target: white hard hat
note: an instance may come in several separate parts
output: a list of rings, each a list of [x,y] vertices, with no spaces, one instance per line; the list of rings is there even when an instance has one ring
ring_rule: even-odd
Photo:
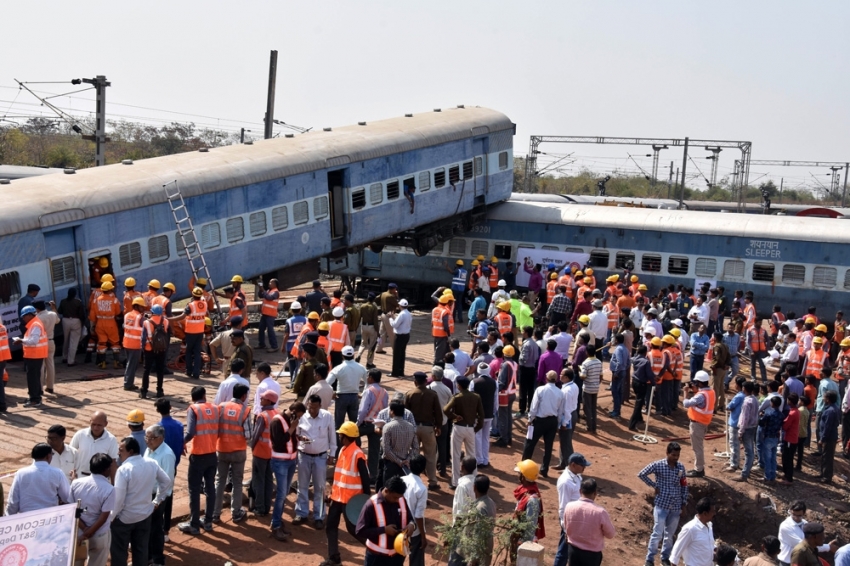
[[[693,380],[696,381],[707,383],[709,382],[709,375],[706,371],[702,370],[697,372],[694,376]]]
[[[658,310],[655,308],[651,308],[647,310],[647,314],[658,315]]]
[[[498,282],[498,286],[501,287],[502,287],[506,286],[506,282],[504,279],[500,279]]]
[[[401,299],[398,304],[402,307],[407,307],[409,303],[408,302],[406,299]]]
[[[346,346],[342,348],[341,354],[345,357],[353,357],[354,355],[354,350],[352,346]]]
[[[299,309],[303,308],[302,307],[301,303],[297,301],[293,301],[290,306],[290,308],[294,310]]]
[[[683,325],[683,323],[681,319],[676,319],[672,321],[672,325],[673,324],[676,326],[681,328]]]
[[[656,335],[656,331],[654,327],[655,326],[648,326],[644,329],[644,333],[647,334],[654,336]]]
[[[332,314],[333,317],[338,318],[344,316],[345,312],[343,308],[338,306],[333,309]]]

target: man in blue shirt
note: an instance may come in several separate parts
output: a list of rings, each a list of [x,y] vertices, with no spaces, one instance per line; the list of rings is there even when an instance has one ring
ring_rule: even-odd
[[[820,479],[821,483],[831,483],[833,476],[833,463],[838,437],[838,427],[840,420],[839,413],[837,407],[838,394],[835,390],[830,390],[825,393],[824,398],[825,407],[818,420],[819,442],[821,454],[821,474]]]
[[[782,403],[782,398],[779,396],[775,396],[770,399],[770,407],[767,408],[759,419],[759,426],[763,427],[764,433],[762,448],[760,455],[760,461],[764,463],[764,482],[771,485],[776,484],[777,454],[777,448],[779,441],[784,416],[780,410]]]
[[[482,291],[478,288],[473,290],[474,298],[468,311],[468,320],[470,329],[473,329],[476,319],[476,312],[483,309],[486,314],[487,303]]]
[[[723,342],[729,350],[730,363],[731,371],[726,376],[724,382],[725,387],[728,387],[731,381],[737,377],[739,370],[739,357],[740,335],[734,332],[734,327],[730,325],[726,334],[723,335]]]
[[[704,324],[698,325],[698,332],[691,334],[690,339],[690,370],[692,381],[697,371],[703,370],[704,359],[709,347],[709,337],[706,333],[706,328]]]
[[[737,393],[727,405],[728,420],[728,429],[730,452],[730,460],[724,471],[734,472],[738,470],[740,466],[740,452],[741,444],[738,432],[738,425],[742,407],[746,396],[743,389],[746,378],[740,376],[735,378]]]
[[[623,388],[622,383],[626,378],[629,365],[629,358],[627,350],[624,344],[624,335],[618,332],[614,337],[614,343],[617,345],[612,354],[609,366],[612,376],[612,393],[613,409],[609,414],[610,418],[620,418],[620,411],[623,399]]]
[[[668,564],[673,545],[673,538],[676,531],[683,508],[688,498],[688,490],[685,466],[679,462],[681,451],[680,444],[671,441],[666,450],[666,459],[652,462],[639,472],[638,477],[656,492],[653,512],[654,524],[650,538],[646,560],[646,566],[654,565],[654,557],[662,540],[661,558],[662,564]],[[649,475],[655,475],[655,481],[650,480]]]
[[[458,259],[454,270],[448,269],[452,275],[451,289],[454,297],[455,303],[453,314],[455,322],[463,322],[463,312],[462,314],[464,294],[466,289],[468,277],[468,272],[464,267],[464,260]]]
[[[157,413],[161,415],[161,419],[157,424],[163,427],[164,431],[164,442],[170,448],[174,455],[175,459],[175,474],[183,453],[184,447],[184,433],[183,424],[171,417],[171,404],[168,398],[160,398],[156,400],[155,406]],[[163,503],[163,520],[162,524],[164,533],[167,542],[168,533],[171,527],[173,497],[168,497]]]

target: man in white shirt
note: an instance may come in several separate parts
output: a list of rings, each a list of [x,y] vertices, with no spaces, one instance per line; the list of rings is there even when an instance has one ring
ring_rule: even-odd
[[[72,502],[68,480],[61,470],[50,466],[51,452],[51,447],[43,442],[35,445],[31,451],[33,464],[18,470],[13,481],[6,508],[6,514],[10,515],[48,508],[56,506],[60,503],[68,503]]]
[[[595,346],[601,357],[601,348],[604,338],[607,334],[608,324],[608,319],[607,314],[603,311],[604,303],[601,299],[595,299],[592,304],[594,310],[589,316],[588,330],[592,333],[595,338]]]
[[[44,301],[35,301],[33,304],[37,311],[37,317],[42,323],[45,329],[45,333],[48,339],[48,354],[42,366],[42,384],[47,392],[53,394],[55,381],[55,367],[54,363],[55,353],[54,331],[56,325],[60,323],[60,317],[55,311],[55,303],[51,300],[47,306]]]
[[[697,502],[696,509],[697,514],[694,518],[683,526],[673,547],[670,562],[674,566],[678,566],[683,558],[685,566],[714,566],[714,556],[715,540],[713,536],[713,529],[711,521],[716,512],[715,506],[710,498],[704,497]]]
[[[578,501],[581,496],[580,491],[582,479],[581,474],[590,463],[580,453],[573,453],[569,458],[569,462],[565,470],[558,479],[556,485],[559,503],[559,510],[558,515],[561,532],[557,552],[555,557],[554,566],[566,566],[568,557],[568,546],[566,538],[564,520],[564,512],[567,504],[574,501]]]
[[[67,476],[69,482],[76,478],[77,458],[77,450],[65,443],[66,435],[66,430],[64,426],[56,424],[49,427],[47,434],[47,442],[52,450],[51,466],[59,469]]]
[[[317,530],[324,528],[325,508],[323,501],[328,463],[334,465],[337,448],[337,438],[333,417],[328,411],[321,409],[321,397],[314,395],[306,398],[308,412],[299,420],[296,432],[298,440],[298,492],[295,510],[296,516],[292,523],[295,527],[305,523],[309,512],[309,490],[311,479],[313,484],[313,507],[314,525]]]
[[[792,332],[785,337],[786,341],[785,349],[780,358],[780,369],[778,373],[780,375],[785,372],[787,367],[793,365],[795,369],[793,373],[796,374],[800,367],[799,359],[800,355],[799,350],[799,346],[796,339],[797,338],[796,334]]]
[[[77,431],[72,438],[70,446],[77,450],[76,469],[76,476],[80,477],[90,475],[89,464],[91,457],[98,453],[108,454],[113,460],[118,461],[118,443],[114,435],[107,430],[108,422],[107,415],[101,411],[95,411],[90,420],[90,427]]]
[[[437,438],[437,469],[441,476],[446,476],[446,465],[450,458],[448,440],[451,434],[451,424],[443,411],[441,411],[442,415],[441,434]],[[445,375],[445,370],[438,366],[433,366],[431,371],[432,375],[432,380],[427,387],[436,393],[440,408],[444,407],[451,399],[453,392],[442,380]],[[453,356],[451,352],[446,356]]]
[[[789,566],[792,552],[795,546],[803,540],[804,536],[803,531],[803,527],[807,522],[805,518],[807,511],[807,507],[805,502],[801,500],[797,500],[791,504],[789,511],[789,515],[779,526],[778,536],[780,543],[780,551],[778,557],[780,564],[784,566]],[[818,547],[818,552],[834,552],[838,549],[837,541],[833,541],[828,544],[824,544]]]
[[[245,364],[244,360],[237,358],[232,360],[230,369],[231,373],[220,385],[213,402],[216,406],[228,402],[233,398],[233,388],[238,384],[244,385],[250,388],[249,381],[242,377],[240,373],[244,370]]]
[[[579,392],[578,386],[574,380],[574,374],[572,368],[568,367],[561,371],[560,378],[562,384],[561,389],[565,401],[564,415],[558,429],[560,449],[560,459],[559,463],[554,469],[559,470],[563,470],[568,466],[568,462],[573,452],[572,437],[577,415]]]
[[[332,369],[327,378],[327,384],[332,387],[336,383],[335,425],[337,429],[344,423],[347,417],[349,421],[356,422],[359,405],[359,395],[361,384],[365,386],[367,378],[367,369],[354,359],[354,347],[345,345],[342,350],[343,362]]]
[[[472,359],[467,353],[461,350],[459,340],[453,338],[450,343],[451,350],[454,355],[454,361],[452,364],[458,375],[466,375],[467,370],[473,364]]]
[[[126,437],[119,443],[119,452],[123,463],[115,473],[115,499],[114,518],[111,525],[111,535],[110,556],[112,566],[128,566],[128,545],[132,545],[132,564],[148,564],[148,550],[151,533],[151,514],[163,502],[172,486],[172,480],[155,461],[141,457],[139,443],[133,437]],[[151,496],[153,492],[157,492],[152,502]]]
[[[410,334],[412,322],[412,316],[408,309],[408,300],[402,299],[398,302],[399,312],[392,315],[389,319],[390,324],[395,334],[395,340],[393,344],[392,369],[390,376],[394,377],[403,377],[406,358],[406,349],[410,339]]]
[[[528,416],[529,430],[533,425],[532,438],[526,438],[523,450],[522,461],[532,459],[534,450],[538,441],[543,437],[544,447],[542,465],[540,469],[540,475],[544,478],[548,477],[548,469],[550,464],[554,440],[560,424],[565,418],[565,406],[563,394],[556,383],[558,376],[553,370],[546,373],[547,384],[536,389],[533,396]]]
[[[569,332],[565,331],[567,323],[563,323],[565,329],[560,329],[559,326],[552,326],[544,335],[544,341],[551,339],[556,342],[555,352],[559,354],[563,360],[568,360],[570,355],[570,350],[573,338]]]
[[[165,429],[159,425],[154,425],[147,428],[145,432],[146,450],[143,458],[155,461],[164,472],[168,475],[172,485],[168,490],[163,499],[163,504],[156,507],[151,516],[151,527],[149,543],[149,557],[153,564],[165,565],[164,546],[165,541],[164,518],[164,510],[167,504],[172,497],[176,466],[176,458],[174,453],[165,441]],[[154,491],[152,495],[157,495]]]
[[[271,374],[271,368],[269,364],[264,362],[258,365],[257,370],[257,378],[260,382],[255,391],[253,410],[252,411],[255,416],[261,414],[261,404],[260,399],[263,393],[269,390],[274,391],[280,399],[281,393],[281,388],[274,377]],[[275,403],[274,408],[277,409],[277,403]]]
[[[463,475],[459,477],[457,486],[453,498],[452,511],[453,523],[456,518],[465,514],[469,511],[469,506],[475,499],[473,482],[477,473],[477,462],[475,456],[466,456],[461,462],[461,471]]]
[[[313,395],[317,395],[322,399],[321,408],[327,411],[329,411],[334,398],[334,391],[331,386],[327,381],[328,373],[328,367],[324,364],[318,364],[315,368],[315,374],[316,380],[315,384],[310,387],[305,395],[305,399],[309,399]]]
[[[697,327],[702,323],[708,327],[709,319],[709,308],[704,302],[706,296],[700,295],[696,300],[695,304],[688,312],[687,316],[692,326]]]
[[[407,487],[405,491],[404,498],[408,505],[412,514],[415,525],[415,529],[410,538],[409,566],[424,566],[425,562],[424,553],[428,545],[424,521],[428,495],[428,491],[420,476],[426,469],[426,458],[420,454],[410,459],[410,474],[401,477]]]
[[[89,463],[91,472],[89,476],[77,479],[71,484],[71,496],[74,501],[80,500],[81,514],[79,520],[81,524],[78,528],[81,539],[88,541],[88,561],[87,566],[106,566],[110,548],[111,538],[110,528],[115,500],[114,488],[109,480],[115,463],[112,458],[104,454],[96,454]],[[78,555],[77,560],[83,560]]]

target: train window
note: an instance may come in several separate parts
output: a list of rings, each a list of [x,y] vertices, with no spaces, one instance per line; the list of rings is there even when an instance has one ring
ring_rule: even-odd
[[[641,270],[645,272],[660,272],[662,263],[661,262],[661,256],[654,254],[643,254],[641,264]]]
[[[501,152],[498,157],[499,169],[500,170],[504,170],[508,168],[508,153],[506,152]]]
[[[787,264],[783,266],[782,273],[782,282],[786,283],[802,285],[805,281],[805,266],[801,265]]]
[[[366,197],[364,188],[360,188],[352,192],[352,208],[355,210],[360,210],[366,206]]]
[[[466,256],[466,240],[462,238],[455,238],[449,241],[449,255],[454,256]]]
[[[474,162],[471,161],[463,163],[463,180],[471,179],[473,176],[473,163]]]
[[[293,204],[293,217],[295,225],[306,224],[309,220],[309,209],[307,201],[301,201]]]
[[[483,157],[476,157],[474,160],[474,172],[476,177],[482,175],[483,173]]]
[[[159,236],[155,236],[148,239],[148,253],[150,263],[155,263],[167,260],[169,257],[169,243],[167,235],[163,235]]]
[[[676,256],[670,256],[668,259],[668,271],[670,274],[687,275],[689,268],[689,262],[688,258],[684,257]]]
[[[737,260],[727,260],[724,262],[723,275],[724,278],[745,278],[745,265],[743,261]]]
[[[324,196],[313,198],[313,203],[314,217],[317,219],[322,219],[327,217],[329,213],[328,197]]]
[[[119,248],[120,267],[124,270],[140,267],[142,263],[141,244],[137,242],[130,242],[132,243],[121,245]]]
[[[424,171],[419,174],[419,190],[422,192],[429,190],[431,185],[430,172],[428,171]]]
[[[592,250],[590,254],[589,265],[593,267],[608,268],[610,260],[610,254],[608,250]]]
[[[488,252],[489,248],[489,242],[482,240],[473,240],[471,246],[471,251],[470,255],[474,257],[481,255],[485,256],[486,260],[490,257]]]
[[[227,240],[230,243],[234,243],[244,239],[244,220],[240,217],[235,217],[227,220],[225,225]]]
[[[754,263],[752,270],[752,279],[755,281],[773,282],[775,273],[775,265],[771,263]]]
[[[379,204],[383,201],[383,185],[380,183],[375,183],[370,186],[370,204],[374,205]]]
[[[185,233],[181,239],[179,232],[175,232],[175,239],[177,250],[178,256],[186,256],[186,252],[185,248],[187,246],[192,247],[196,242],[194,232],[189,232]],[[184,238],[185,240],[185,247],[184,245]]]
[[[449,184],[454,185],[460,180],[460,170],[458,166],[454,166],[449,169]]]
[[[560,248],[557,246],[547,245],[543,245],[542,247],[541,245],[541,249],[557,251],[559,251]]]
[[[74,256],[68,256],[54,260],[51,260],[51,267],[53,286],[59,286],[66,285],[74,283],[76,280],[76,268]]]
[[[837,281],[837,271],[835,268],[825,267],[815,267],[813,271],[813,284],[815,287],[826,288],[834,288]]]
[[[698,277],[703,277],[712,278],[716,275],[717,265],[716,259],[710,258],[702,258],[698,257],[696,261],[695,270],[695,275]]]
[[[286,206],[281,206],[273,209],[272,212],[272,223],[274,231],[279,231],[288,228],[288,214]]]
[[[0,274],[0,303],[9,303],[17,300],[21,297],[20,284],[20,280],[18,272],[14,271]]]
[[[397,199],[399,196],[399,184],[398,180],[394,180],[387,183],[387,199],[390,200]]]
[[[581,248],[577,248],[567,247],[564,252],[571,253],[577,253],[581,254],[585,251]]]
[[[615,256],[615,267],[619,269],[634,269],[635,254],[630,252],[617,252]],[[631,267],[627,267],[630,262]]]
[[[850,290],[850,270],[845,271],[844,282],[844,286],[845,290]]]
[[[201,246],[205,249],[212,249],[221,245],[221,236],[220,225],[217,223],[209,223],[201,227]]]
[[[266,213],[263,211],[253,213],[249,215],[249,227],[251,236],[254,237],[260,236],[266,233],[267,229]]]
[[[535,245],[531,244],[518,244],[518,249],[522,248],[531,249],[535,249]]]
[[[494,254],[497,258],[506,260],[510,260],[512,256],[512,246],[505,244],[496,244],[494,247]]]
[[[434,175],[434,188],[440,188],[445,186],[445,168],[440,168],[435,170]]]

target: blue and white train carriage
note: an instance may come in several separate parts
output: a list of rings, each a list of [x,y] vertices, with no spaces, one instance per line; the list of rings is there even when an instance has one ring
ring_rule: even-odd
[[[0,210],[0,314],[7,323],[16,324],[15,303],[30,282],[41,286],[41,297],[59,300],[74,286],[85,296],[90,275],[88,267],[93,258],[107,258],[119,284],[132,275],[143,289],[149,279],[175,282],[178,297],[188,296],[189,269],[162,186],[176,180],[186,203],[214,282],[225,283],[235,272],[246,278],[276,275],[284,283],[308,280],[318,272],[318,258],[342,254],[392,236],[424,253],[429,247],[472,225],[472,214],[481,215],[487,206],[509,198],[512,187],[514,125],[504,114],[484,108],[459,107],[284,138],[232,146],[15,181],[1,187],[4,202]],[[405,196],[412,195],[414,207]]]
[[[694,284],[708,280],[731,291],[737,289],[753,290],[759,312],[768,316],[774,304],[781,304],[785,312],[803,313],[808,306],[815,305],[825,318],[846,307],[850,282],[850,225],[818,218],[748,215],[640,208],[591,207],[553,201],[521,201],[512,199],[491,209],[485,221],[461,237],[452,239],[426,257],[416,257],[408,250],[394,248],[379,255],[364,250],[349,275],[397,280],[408,284],[445,285],[451,281],[446,269],[460,258],[468,261],[478,255],[497,256],[502,264],[524,258],[523,247],[589,254],[589,262],[600,276],[622,272],[628,261],[634,262],[634,272],[652,291],[672,283]]]

